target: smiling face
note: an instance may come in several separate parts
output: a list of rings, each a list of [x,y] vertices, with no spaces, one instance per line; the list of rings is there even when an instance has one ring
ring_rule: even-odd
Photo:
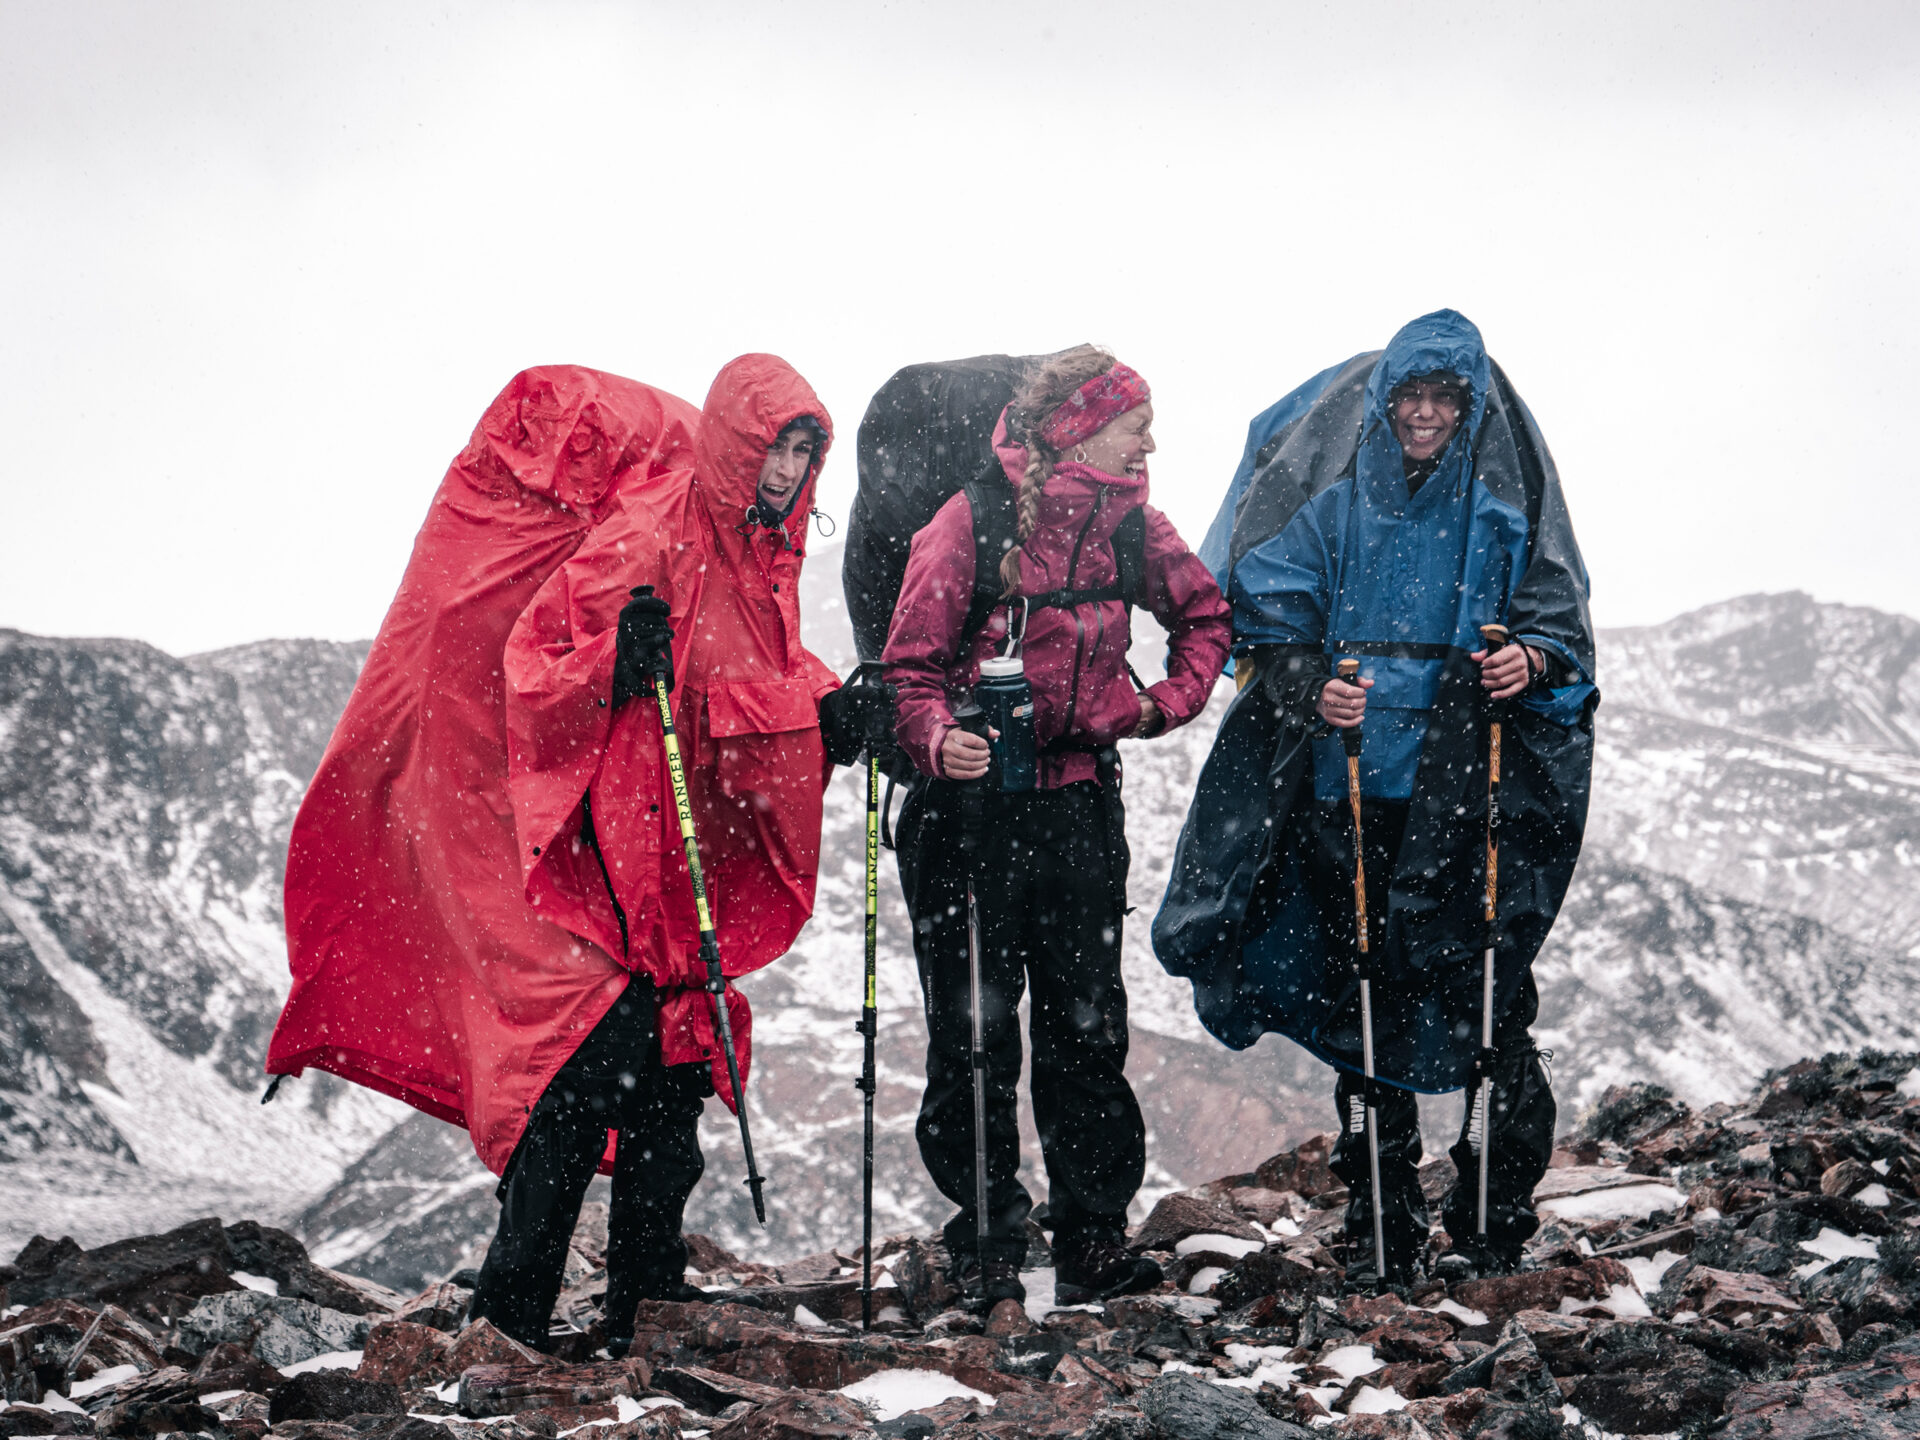
[[[1147,402],[1121,414],[1070,452],[1070,458],[1106,474],[1137,477],[1145,474],[1148,456],[1157,449],[1151,434],[1153,416],[1152,403]]]
[[[761,504],[782,515],[787,512],[799,489],[806,479],[818,445],[812,431],[803,427],[793,427],[784,432],[768,450],[758,478],[757,497]]]
[[[1430,375],[1414,378],[1394,388],[1390,409],[1394,432],[1407,459],[1415,461],[1428,460],[1442,453],[1458,428],[1465,400],[1464,389],[1453,376]]]

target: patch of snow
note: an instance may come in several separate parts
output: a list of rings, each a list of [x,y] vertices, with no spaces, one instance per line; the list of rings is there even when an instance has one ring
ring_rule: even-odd
[[[1561,1407],[1560,1413],[1565,1423],[1582,1433],[1584,1440],[1628,1440],[1623,1434],[1607,1430],[1592,1421],[1584,1419],[1577,1406],[1567,1403]],[[1679,1431],[1653,1433],[1638,1440],[1677,1440]]]
[[[1303,1233],[1300,1226],[1288,1216],[1277,1216],[1272,1225],[1264,1225],[1256,1221],[1252,1223],[1267,1236],[1269,1240],[1297,1237]]]
[[[1649,1318],[1652,1313],[1638,1289],[1633,1286],[1611,1286],[1607,1295],[1596,1299],[1577,1299],[1568,1295],[1561,1299],[1557,1313],[1564,1315],[1573,1315],[1590,1308],[1599,1307],[1607,1309],[1618,1319]]]
[[[1372,1347],[1368,1345],[1350,1345],[1336,1348],[1318,1361],[1320,1365],[1339,1374],[1344,1384],[1383,1368],[1385,1363],[1375,1357]]]
[[[1210,1376],[1216,1373],[1208,1369],[1204,1369],[1189,1362],[1174,1360],[1168,1360],[1161,1364],[1161,1374],[1189,1374]]]
[[[1203,1295],[1210,1291],[1213,1287],[1227,1272],[1226,1267],[1214,1266],[1205,1266],[1195,1272],[1188,1283],[1187,1292],[1193,1295]]]
[[[1823,1226],[1813,1239],[1799,1242],[1799,1247],[1822,1258],[1796,1267],[1792,1273],[1797,1278],[1805,1279],[1822,1271],[1838,1261],[1849,1258],[1878,1258],[1879,1250],[1877,1241],[1864,1237],[1851,1236],[1830,1226]]]
[[[1674,1314],[1671,1318],[1673,1324],[1683,1324],[1695,1322],[1699,1319],[1698,1313],[1690,1310],[1682,1310]]]
[[[1379,1389],[1369,1386],[1362,1386],[1356,1393],[1347,1410],[1347,1415],[1383,1414],[1407,1408],[1409,1402],[1390,1387]]]
[[[1273,1384],[1283,1389],[1292,1387],[1304,1366],[1286,1359],[1292,1348],[1285,1346],[1252,1346],[1230,1342],[1225,1348],[1226,1358],[1235,1365],[1249,1371],[1245,1376],[1219,1381],[1237,1388],[1257,1389],[1262,1384]]]
[[[198,1403],[210,1408],[248,1393],[244,1390],[236,1389],[210,1393],[199,1397]]]
[[[1891,1204],[1890,1194],[1886,1186],[1878,1183],[1872,1183],[1865,1186],[1853,1196],[1856,1201],[1871,1208],[1885,1208]]]
[[[1212,1298],[1190,1295],[1173,1296],[1173,1308],[1185,1318],[1202,1321],[1212,1319],[1219,1311],[1220,1303]]]
[[[1264,1249],[1263,1241],[1239,1239],[1216,1233],[1202,1233],[1189,1236],[1177,1242],[1174,1253],[1178,1256],[1186,1256],[1198,1253],[1216,1253],[1236,1259]]]
[[[875,1315],[876,1321],[887,1322],[908,1323],[908,1317],[905,1311],[899,1306],[884,1306]]]
[[[799,1304],[796,1308],[793,1318],[796,1324],[805,1329],[824,1330],[832,1328],[829,1324],[803,1304]]]
[[[1540,1202],[1538,1209],[1563,1220],[1594,1222],[1606,1220],[1645,1219],[1658,1211],[1679,1209],[1685,1202],[1686,1196],[1671,1186],[1655,1182],[1604,1189]]]
[[[1662,1278],[1668,1269],[1682,1258],[1678,1253],[1662,1249],[1649,1257],[1623,1257],[1621,1262],[1632,1275],[1637,1287],[1642,1295],[1652,1294],[1658,1288]]]
[[[906,1368],[880,1371],[837,1391],[866,1407],[883,1423],[911,1411],[928,1409],[950,1398],[965,1398],[990,1408],[996,1403],[993,1397],[963,1384],[944,1373],[921,1369]]]
[[[1871,1162],[1870,1168],[1876,1173],[1884,1177],[1890,1173],[1890,1162],[1883,1158]]]
[[[79,1414],[87,1413],[83,1408],[56,1391],[47,1391],[38,1407],[51,1412],[63,1412]]]
[[[0,1309],[0,1319],[10,1319],[24,1312],[28,1307],[23,1304],[17,1304]]]
[[[1898,1093],[1909,1099],[1920,1098],[1920,1068],[1912,1069],[1902,1078],[1897,1087]]]
[[[1443,1313],[1451,1315],[1460,1320],[1467,1326],[1481,1326],[1489,1323],[1489,1317],[1484,1313],[1466,1306],[1450,1298],[1442,1298],[1433,1305],[1424,1308],[1434,1313]]]
[[[284,1367],[279,1367],[282,1375],[290,1377],[319,1370],[342,1369],[357,1369],[364,1355],[361,1349],[320,1354]]]
[[[435,1397],[444,1403],[453,1403],[457,1401],[460,1382],[456,1379],[431,1388]]]
[[[139,1368],[129,1363],[108,1368],[84,1380],[75,1382],[68,1390],[68,1398],[75,1400],[115,1386],[140,1374]]]
[[[231,1278],[246,1288],[272,1296],[279,1295],[279,1283],[271,1278],[236,1270],[230,1272]]]

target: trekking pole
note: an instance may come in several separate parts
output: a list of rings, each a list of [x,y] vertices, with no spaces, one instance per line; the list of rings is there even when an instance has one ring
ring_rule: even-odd
[[[1484,898],[1483,999],[1477,1116],[1478,1127],[1477,1237],[1484,1249],[1487,1234],[1491,1125],[1491,1077],[1493,1041],[1499,829],[1499,789],[1501,780],[1504,703],[1495,701],[1489,721],[1488,796]],[[1489,659],[1509,642],[1509,632],[1505,626],[1490,624],[1479,627]]]
[[[865,1037],[862,1075],[856,1083],[864,1098],[862,1328],[871,1329],[873,1292],[872,1275],[874,1150],[874,1110],[877,1085],[876,1064],[877,1019],[877,896],[880,766],[878,756],[869,750],[867,767],[865,866],[864,992],[862,1014],[855,1028]]]
[[[763,1195],[764,1180],[756,1167],[734,1039],[725,1000],[726,984],[703,876],[681,752],[662,670],[655,670],[649,680],[659,709],[670,778],[688,865],[700,935],[699,952],[707,971],[706,987],[713,1007],[715,1026],[722,1044],[747,1165],[747,1180],[757,1221],[764,1225],[766,1218]],[[630,592],[635,599],[652,595],[654,587],[643,584]]]
[[[1357,969],[1360,995],[1365,1086],[1363,1102],[1371,1185],[1376,1291],[1385,1285],[1387,1262],[1384,1241],[1383,1200],[1375,1101],[1375,1066],[1370,985],[1369,931],[1365,885],[1359,764],[1362,741],[1361,725],[1342,729],[1341,737],[1347,760],[1349,798],[1352,810],[1355,851],[1354,886],[1357,944]],[[1338,661],[1335,672],[1343,682],[1355,684],[1361,662],[1351,658]]]
[[[981,931],[976,891],[984,804],[983,779],[961,782],[962,845],[966,855],[967,895],[966,893],[974,1128],[977,1261],[984,1285],[989,1232],[986,1118],[987,1057],[984,1042],[981,969]],[[953,713],[961,729],[986,738],[987,717],[974,700],[969,700]]]

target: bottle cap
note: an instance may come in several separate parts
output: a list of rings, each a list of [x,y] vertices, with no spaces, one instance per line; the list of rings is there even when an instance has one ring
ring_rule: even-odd
[[[1012,657],[992,657],[981,661],[980,673],[983,680],[998,680],[1024,677],[1024,662],[1019,656]]]

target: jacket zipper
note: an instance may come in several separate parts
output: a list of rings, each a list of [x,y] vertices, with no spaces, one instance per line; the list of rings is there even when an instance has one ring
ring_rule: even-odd
[[[1079,605],[1071,606],[1076,630],[1076,649],[1065,721],[1061,733],[1062,739],[1071,733],[1077,709],[1078,687],[1082,668],[1086,632]],[[1088,518],[1081,528],[1070,557],[1065,589],[1073,590],[1077,574],[1077,567],[1087,535],[1099,513],[1106,492],[1104,488],[1096,490]]]

